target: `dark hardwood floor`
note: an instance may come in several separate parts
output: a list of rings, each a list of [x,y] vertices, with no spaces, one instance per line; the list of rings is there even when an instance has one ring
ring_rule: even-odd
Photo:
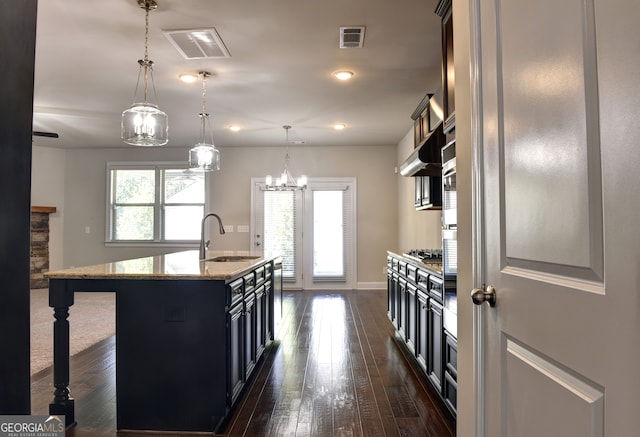
[[[454,423],[425,379],[417,376],[413,367],[407,362],[395,341],[393,328],[386,316],[386,290],[339,292],[285,292],[283,300],[284,315],[279,340],[273,343],[228,422],[222,436],[396,436],[451,437],[455,435]],[[115,337],[110,337],[71,358],[71,395],[75,398],[77,426],[67,431],[67,436],[122,437],[133,434],[116,431],[115,354]],[[51,369],[45,369],[32,377],[32,414],[48,414],[48,404],[53,398]],[[173,435],[162,432],[164,437]]]

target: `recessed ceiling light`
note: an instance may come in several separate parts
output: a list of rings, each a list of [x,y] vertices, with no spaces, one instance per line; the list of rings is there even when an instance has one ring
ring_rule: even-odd
[[[353,77],[354,73],[350,71],[344,70],[340,71],[338,71],[334,73],[334,76],[338,79],[344,81],[351,79]]]
[[[184,74],[180,74],[179,76],[180,80],[186,83],[193,83],[197,81],[198,79],[198,75],[190,73],[186,73]]]
[[[338,123],[333,126],[335,130],[342,130],[346,128],[346,124],[342,123]]]
[[[236,132],[240,130],[240,126],[235,125],[231,125],[228,127],[230,131]]]

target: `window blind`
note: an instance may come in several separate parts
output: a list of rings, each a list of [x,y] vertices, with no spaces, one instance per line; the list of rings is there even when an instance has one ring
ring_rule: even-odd
[[[349,192],[346,187],[335,187],[331,189],[313,189],[313,233],[314,237],[313,248],[313,282],[346,282],[346,267],[348,236],[347,218],[349,214],[348,208],[350,207]]]
[[[292,278],[296,278],[296,271],[297,267],[296,263],[297,243],[296,238],[297,232],[295,191],[264,191],[264,250],[268,253],[278,253],[282,255],[283,263],[283,279]]]

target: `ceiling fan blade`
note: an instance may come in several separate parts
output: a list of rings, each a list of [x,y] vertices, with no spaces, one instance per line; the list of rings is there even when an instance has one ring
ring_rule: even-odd
[[[32,130],[32,135],[34,136],[38,136],[52,138],[59,138],[59,137],[58,133],[53,132],[33,131]]]

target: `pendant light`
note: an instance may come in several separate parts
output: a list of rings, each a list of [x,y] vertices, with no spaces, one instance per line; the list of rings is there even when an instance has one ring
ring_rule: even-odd
[[[268,191],[285,191],[304,190],[307,186],[307,177],[304,175],[297,179],[293,176],[289,168],[290,155],[289,154],[289,133],[290,125],[284,125],[283,127],[286,133],[286,149],[284,169],[279,178],[275,179],[275,184],[271,175],[266,175],[264,189]]]
[[[157,8],[156,0],[138,0],[138,5],[145,10],[145,28],[144,59],[137,60],[140,67],[134,95],[134,102],[131,107],[122,113],[121,128],[122,139],[125,143],[136,146],[162,146],[168,142],[168,117],[158,106],[147,101],[148,85],[149,77],[155,94],[155,86],[153,80],[153,61],[148,59],[149,11]],[[143,102],[136,102],[138,87],[141,75],[143,75]]]
[[[199,115],[201,120],[201,124],[199,141],[189,152],[189,168],[194,170],[207,171],[216,171],[220,170],[220,151],[215,146],[213,142],[213,136],[210,124],[209,113],[206,112],[206,79],[212,75],[204,70],[198,74],[202,80],[202,111]],[[207,126],[211,137],[211,143],[205,142],[205,133]]]

